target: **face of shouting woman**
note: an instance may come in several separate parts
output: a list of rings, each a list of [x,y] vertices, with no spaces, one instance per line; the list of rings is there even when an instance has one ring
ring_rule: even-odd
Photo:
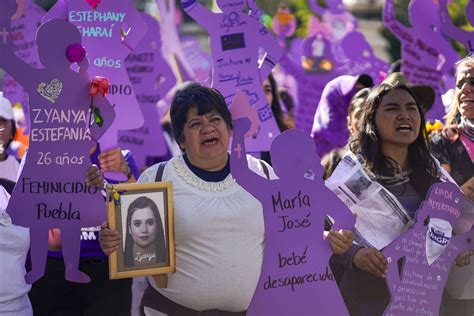
[[[218,171],[225,167],[228,157],[227,153],[231,131],[222,117],[215,110],[202,115],[198,115],[197,108],[193,107],[188,110],[186,122],[184,126],[182,138],[179,143],[184,150],[191,164],[199,168],[209,171]]]
[[[153,244],[154,240],[155,241],[157,229],[157,223],[155,217],[151,208],[148,207],[140,209],[136,209],[131,217],[131,221],[129,225],[129,231],[135,244],[142,248],[145,248]]]
[[[416,140],[420,132],[421,117],[418,107],[410,93],[402,89],[394,89],[386,94],[382,99],[380,104],[377,109],[375,115],[375,124],[381,144],[382,148],[394,148],[407,147]]]

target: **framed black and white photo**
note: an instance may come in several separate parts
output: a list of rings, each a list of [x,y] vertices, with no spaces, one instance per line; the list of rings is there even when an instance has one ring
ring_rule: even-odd
[[[109,273],[111,279],[125,278],[139,276],[163,274],[174,272],[175,266],[172,188],[171,182],[158,182],[142,184],[124,184],[112,185],[107,188],[108,220],[110,228],[118,231],[121,236],[120,247],[109,256]]]

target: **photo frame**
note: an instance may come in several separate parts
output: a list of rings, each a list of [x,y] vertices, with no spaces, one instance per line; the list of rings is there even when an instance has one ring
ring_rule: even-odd
[[[107,190],[108,221],[110,229],[118,231],[121,237],[120,247],[109,256],[109,279],[115,279],[171,273],[175,271],[174,221],[172,187],[172,182],[154,182],[156,183],[108,185]]]

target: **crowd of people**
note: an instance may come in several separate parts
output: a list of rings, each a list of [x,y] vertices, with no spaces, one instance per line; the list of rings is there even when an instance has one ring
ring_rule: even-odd
[[[265,245],[265,229],[262,203],[237,182],[231,172],[231,157],[228,152],[234,123],[224,97],[215,89],[196,83],[188,83],[175,92],[170,109],[171,135],[183,153],[168,160],[150,166],[140,173],[130,152],[119,148],[103,151],[98,147],[91,152],[92,166],[84,177],[87,185],[102,187],[113,180],[103,178],[103,172],[112,171],[123,173],[128,183],[173,182],[176,271],[165,275],[151,275],[136,292],[131,279],[108,280],[108,256],[125,244],[125,266],[139,265],[134,254],[140,251],[155,253],[157,262],[167,262],[162,219],[156,204],[147,197],[140,197],[128,206],[125,237],[105,224],[99,227],[83,228],[95,236],[89,240],[82,240],[79,269],[91,276],[92,282],[85,285],[64,280],[64,265],[61,248],[61,232],[55,228],[49,231],[49,251],[45,275],[31,287],[22,280],[27,268],[28,230],[12,224],[4,211],[20,169],[20,161],[9,151],[16,132],[12,106],[6,98],[0,98],[0,177],[0,231],[1,273],[11,275],[10,283],[0,285],[0,315],[88,315],[245,315],[259,280]],[[326,241],[334,251],[329,262],[350,315],[382,315],[391,297],[385,280],[388,264],[382,249],[400,235],[416,220],[416,214],[430,187],[437,182],[448,181],[456,183],[466,198],[464,212],[473,212],[474,190],[474,57],[469,56],[456,63],[456,83],[453,101],[447,114],[444,128],[427,135],[425,115],[434,100],[434,90],[428,86],[412,85],[399,73],[392,74],[382,83],[374,86],[368,75],[342,76],[329,82],[316,111],[312,135],[316,147],[314,155],[320,155],[325,174],[313,169],[313,175],[324,177],[328,188],[344,180],[358,202],[348,206],[356,217],[355,231],[334,231],[327,219],[325,227],[330,232]],[[474,315],[474,270],[469,258],[474,254],[473,249],[458,256],[452,271],[444,295],[440,310],[443,315]],[[375,222],[371,232],[356,228],[366,217],[384,211],[367,205],[371,195],[363,193],[375,187],[398,206],[403,216],[402,224],[388,227],[388,219]],[[274,78],[271,74],[263,84],[263,90],[281,132],[294,129],[291,101],[282,102],[289,97],[286,93],[281,96]],[[249,172],[268,181],[279,178],[272,168],[270,152],[262,152],[261,157],[245,156]],[[355,169],[356,178],[347,180],[347,165]],[[275,170],[285,175],[286,166],[278,161]],[[300,171],[302,175],[312,167],[310,162]],[[379,242],[371,240],[374,234],[379,236]]]

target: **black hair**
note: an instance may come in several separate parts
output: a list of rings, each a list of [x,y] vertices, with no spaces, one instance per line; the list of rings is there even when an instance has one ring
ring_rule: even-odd
[[[373,87],[374,83],[373,84],[373,80],[371,76],[367,74],[360,74],[356,82],[361,84],[365,87]]]
[[[289,128],[285,121],[284,115],[281,107],[279,95],[276,81],[273,76],[271,72],[268,77],[269,83],[270,83],[272,98],[271,109],[276,121],[280,131],[282,132],[288,129]]]
[[[154,201],[147,197],[141,196],[132,202],[129,206],[127,211],[126,228],[125,248],[124,253],[124,266],[129,267],[134,266],[133,246],[134,242],[132,237],[129,232],[129,228],[132,224],[131,222],[132,216],[136,210],[140,209],[149,208],[151,209],[155,218],[157,228],[154,242],[155,248],[156,259],[156,263],[167,262],[167,252],[164,238],[164,233],[162,221],[158,208]]]
[[[190,83],[177,92],[173,99],[170,110],[171,124],[174,137],[178,145],[182,140],[184,127],[187,120],[187,114],[191,108],[196,107],[198,115],[203,115],[215,111],[222,117],[229,129],[233,128],[231,115],[224,98],[218,90],[204,86],[198,83]]]
[[[435,162],[429,151],[428,142],[425,136],[425,118],[421,107],[416,95],[408,86],[401,84],[394,85],[383,83],[373,88],[369,94],[362,112],[361,123],[361,131],[357,138],[353,139],[350,144],[350,148],[354,153],[362,155],[366,161],[368,168],[377,175],[392,176],[399,172],[396,162],[383,154],[375,124],[375,114],[384,96],[390,92],[396,90],[402,90],[408,92],[415,101],[420,115],[420,131],[415,141],[408,146],[408,167],[413,170],[409,177],[416,191],[424,198],[430,186],[434,183],[439,181],[439,173]]]

